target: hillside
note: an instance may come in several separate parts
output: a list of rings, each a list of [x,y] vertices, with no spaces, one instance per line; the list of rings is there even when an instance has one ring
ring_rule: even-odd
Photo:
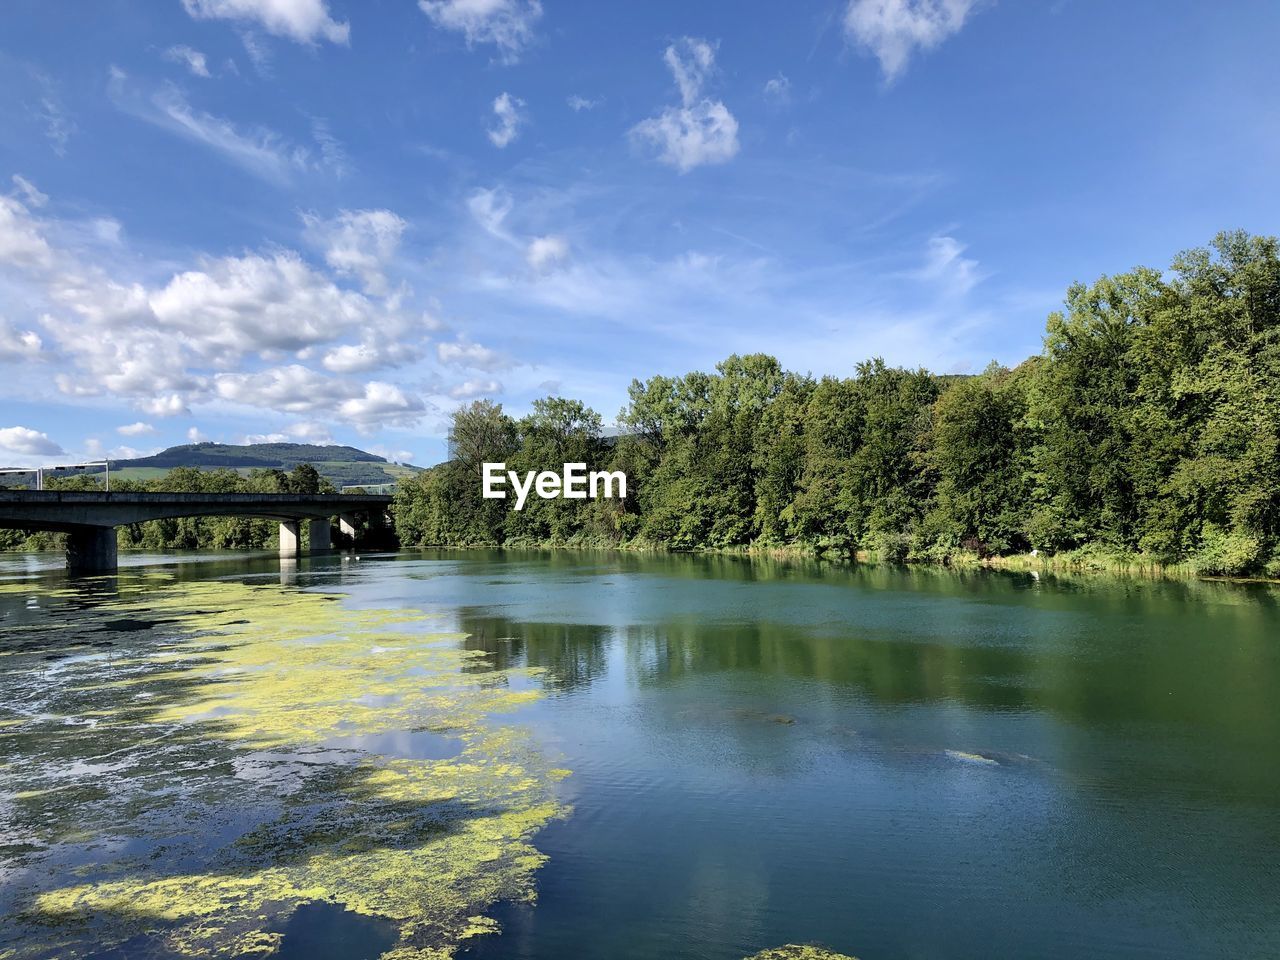
[[[171,447],[151,456],[125,460],[112,460],[112,473],[123,478],[144,479],[158,476],[176,467],[195,467],[201,469],[231,469],[243,473],[256,469],[279,469],[287,471],[299,464],[309,463],[336,486],[391,483],[422,468],[391,463],[384,458],[350,446],[289,443],[268,443],[237,445],[206,442]]]

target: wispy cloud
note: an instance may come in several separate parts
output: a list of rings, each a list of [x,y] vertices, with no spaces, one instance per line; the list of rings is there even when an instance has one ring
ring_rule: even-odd
[[[513,63],[534,38],[534,28],[543,12],[540,0],[419,0],[419,7],[437,27],[463,34],[468,45],[491,44],[497,48],[500,60],[505,63]]]
[[[318,138],[319,158],[308,147],[291,142],[278,133],[263,127],[244,129],[229,120],[195,108],[177,87],[167,84],[147,96],[130,86],[128,75],[114,65],[110,70],[108,92],[115,106],[123,112],[192,142],[207,147],[227,160],[256,176],[278,185],[287,185],[299,174],[307,171],[324,170],[339,176],[345,169],[345,156],[325,126],[313,124],[313,132]]]
[[[504,91],[493,101],[492,109],[497,121],[497,125],[488,129],[488,138],[498,148],[505,148],[518,137],[520,127],[525,123],[527,118],[522,112],[525,102]]]
[[[210,78],[211,74],[209,70],[206,57],[203,53],[185,45],[176,45],[165,51],[165,58],[173,62],[184,64],[193,75],[204,78]]]

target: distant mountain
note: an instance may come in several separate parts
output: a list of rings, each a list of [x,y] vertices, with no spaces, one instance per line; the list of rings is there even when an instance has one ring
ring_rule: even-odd
[[[238,445],[205,442],[171,447],[151,456],[124,460],[111,460],[111,471],[123,477],[151,477],[177,467],[193,467],[203,469],[232,469],[244,473],[254,469],[279,469],[287,471],[299,464],[310,463],[336,486],[391,483],[404,476],[423,469],[412,465],[392,463],[380,456],[347,445],[319,445],[292,443],[265,443]]]

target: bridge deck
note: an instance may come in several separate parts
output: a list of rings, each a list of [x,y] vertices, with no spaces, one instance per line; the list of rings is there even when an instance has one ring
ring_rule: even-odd
[[[0,490],[0,528],[37,529],[67,531],[88,527],[111,527],[150,520],[198,516],[256,516],[282,520],[321,519],[344,514],[356,514],[381,511],[391,503],[391,496],[382,495],[229,493],[53,491],[26,491]]]

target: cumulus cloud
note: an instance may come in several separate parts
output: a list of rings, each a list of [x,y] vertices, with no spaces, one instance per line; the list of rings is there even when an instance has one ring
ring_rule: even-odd
[[[193,426],[188,429],[186,434],[188,442],[194,444],[205,442],[208,440],[208,436],[203,434],[197,427]]]
[[[564,237],[556,235],[548,235],[535,238],[528,245],[526,251],[526,260],[535,271],[543,272],[567,260],[569,255],[569,243]]]
[[[503,386],[499,381],[492,379],[471,379],[455,386],[449,390],[449,397],[460,400],[467,400],[499,394],[503,391]]]
[[[494,350],[468,340],[460,336],[456,341],[437,343],[437,356],[442,364],[466,367],[490,372],[510,365],[508,361]]]
[[[850,0],[844,19],[845,32],[849,39],[875,56],[879,62],[885,81],[891,84],[904,73],[914,52],[931,50],[959,31],[982,0]]]
[[[339,415],[361,427],[367,428],[384,424],[399,425],[411,425],[419,420],[425,411],[425,405],[420,398],[408,394],[401,388],[393,384],[379,381],[373,381],[364,385],[364,395],[344,400],[338,408]]]
[[[325,0],[183,0],[183,6],[191,17],[199,19],[222,19],[259,26],[272,34],[288,38],[300,43],[313,44],[321,40],[327,40],[336,44],[347,44],[349,40],[349,24],[335,21],[330,15]]]
[[[153,416],[170,417],[190,413],[186,403],[179,394],[167,394],[148,399],[144,398],[137,401],[136,405],[140,410]]]
[[[227,363],[264,349],[297,350],[330,340],[376,321],[378,314],[371,301],[357,293],[343,290],[313,269],[295,253],[282,251],[269,255],[252,255],[206,260],[199,269],[175,275],[164,288],[147,294],[147,304],[162,328],[184,334],[187,345],[209,361]]]
[[[739,149],[737,120],[723,102],[703,96],[703,88],[714,71],[715,49],[706,41],[687,37],[667,47],[664,56],[680,94],[681,105],[666,108],[659,115],[640,122],[630,132],[633,140],[657,149],[657,159],[685,173],[701,165],[724,163],[736,155]]]
[[[525,106],[525,102],[504,92],[493,100],[492,108],[497,120],[497,125],[488,129],[487,133],[491,142],[498,148],[505,148],[519,136],[519,129],[526,121],[526,117],[520,110]]]
[[[340,345],[326,352],[322,360],[322,365],[332,372],[344,374],[364,372],[401,366],[414,362],[421,358],[422,352],[417,346],[398,340],[380,339],[371,336],[364,342],[354,345]]]
[[[285,428],[288,435],[298,442],[302,442],[321,445],[331,445],[334,441],[328,426],[318,421],[302,421]]]
[[[542,15],[540,0],[419,0],[419,7],[437,27],[463,34],[469,47],[478,44],[492,44],[497,48],[500,59],[506,63],[516,62],[521,51],[533,40],[535,25]]]
[[[310,213],[302,217],[311,241],[323,249],[326,263],[341,275],[358,277],[367,293],[383,296],[388,292],[388,283],[383,271],[393,258],[408,224],[388,209],[342,211],[334,219],[323,219]]]
[[[122,435],[127,436],[137,436],[150,434],[154,434],[156,431],[155,427],[148,423],[141,421],[117,427],[116,431]]]
[[[24,426],[0,427],[0,450],[23,456],[62,455],[66,453],[61,446],[49,438],[47,434]]]
[[[589,111],[601,106],[604,102],[604,97],[588,98],[576,94],[568,97],[566,102],[571,109],[575,112]]]
[[[185,45],[176,45],[165,51],[165,58],[174,62],[184,64],[193,75],[204,78],[210,78],[211,74],[208,67],[206,56],[201,52]]]
[[[386,288],[379,266],[390,258],[404,222],[387,211],[355,211],[312,223],[324,238],[329,272],[286,250],[204,259],[158,283],[119,280],[78,247],[54,246],[45,238],[69,236],[66,225],[37,217],[18,199],[0,195],[0,253],[26,296],[47,306],[37,330],[19,329],[0,316],[0,359],[20,359],[46,354],[63,366],[52,379],[64,394],[79,397],[109,395],[128,401],[148,419],[189,414],[192,406],[223,402],[306,416],[317,421],[332,417],[368,430],[377,422],[408,424],[426,409],[419,398],[375,376],[367,382],[351,378],[420,361],[428,335],[440,326],[430,313],[403,309],[410,290],[403,286],[382,299],[339,286],[333,274],[353,273],[371,287]],[[147,426],[142,421],[121,430],[126,436]]]

